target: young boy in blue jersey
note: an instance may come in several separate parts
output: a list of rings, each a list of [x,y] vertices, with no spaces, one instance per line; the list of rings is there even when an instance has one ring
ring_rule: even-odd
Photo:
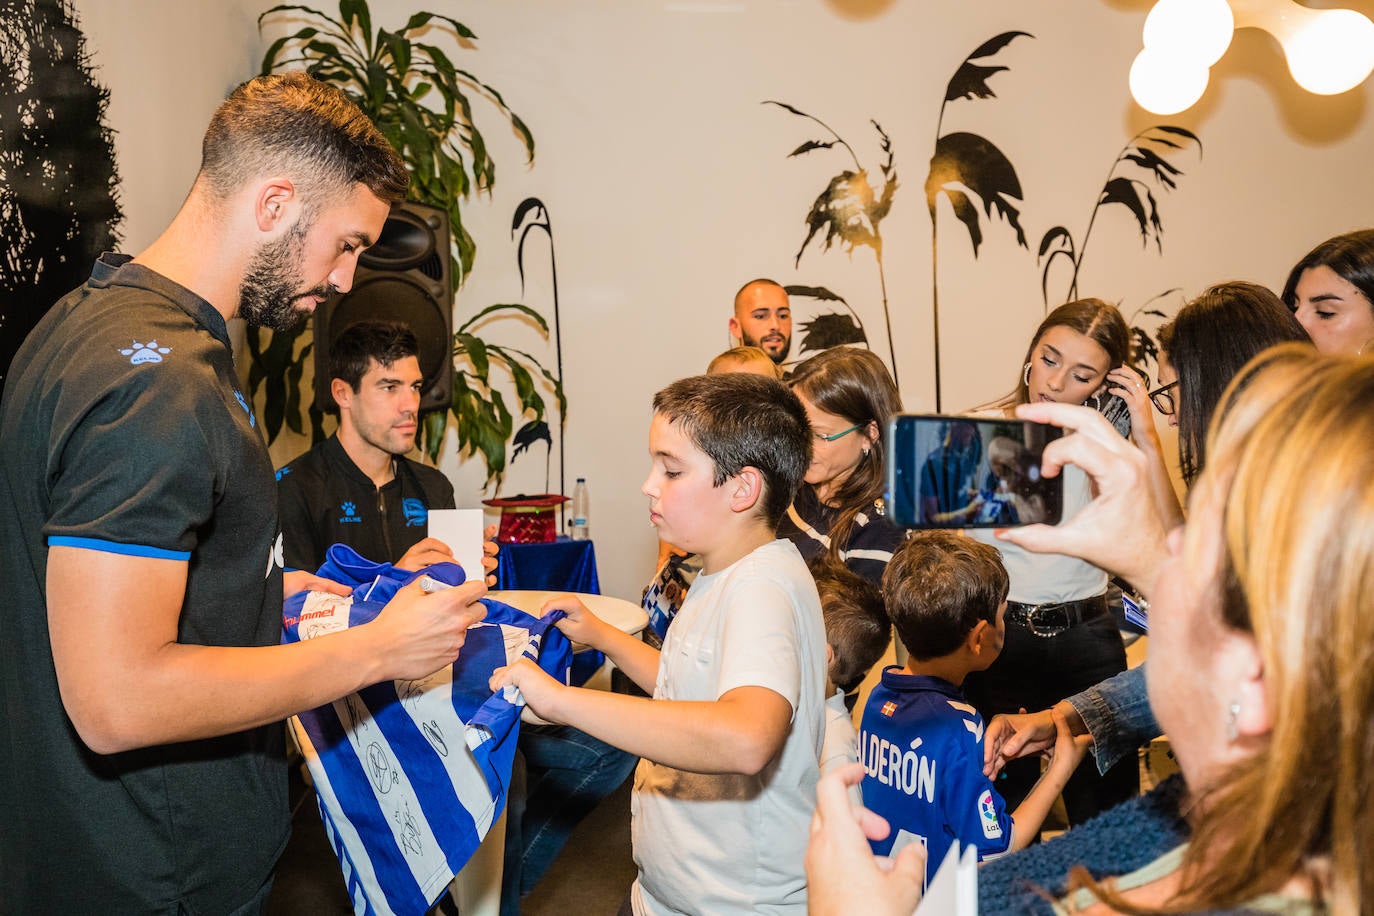
[[[860,760],[867,770],[861,788],[865,807],[887,818],[892,830],[884,840],[870,841],[876,854],[894,854],[907,843],[918,842],[926,847],[927,882],[933,877],[953,841],[976,847],[980,861],[1028,846],[1086,750],[1087,741],[1075,741],[1063,719],[1057,719],[1058,736],[1047,771],[1012,815],[991,781],[982,773],[984,721],[963,695],[960,688],[968,672],[986,669],[1002,651],[1008,579],[996,548],[947,530],[915,533],[894,555],[883,577],[883,597],[897,635],[910,654],[905,668],[888,667],[866,703],[860,730]]]
[[[662,539],[701,556],[703,566],[659,651],[600,620],[570,595],[544,605],[568,613],[559,626],[570,638],[601,650],[652,698],[566,687],[532,665],[521,663],[493,674],[492,688],[518,685],[531,710],[544,719],[573,726],[641,757],[634,785],[632,832],[638,875],[623,913],[804,914],[807,906],[803,863],[815,793],[824,726],[825,634],[817,588],[797,549],[775,532],[810,462],[812,433],[800,400],[779,381],[748,373],[686,378],[657,393],[649,435],[652,468],[642,490],[649,499],[649,518]]]

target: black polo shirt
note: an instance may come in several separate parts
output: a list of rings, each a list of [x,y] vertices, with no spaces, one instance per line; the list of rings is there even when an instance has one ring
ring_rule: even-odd
[[[374,562],[394,562],[427,534],[428,510],[455,508],[454,488],[442,472],[399,455],[394,458],[394,478],[379,489],[352,460],[334,435],[278,470],[277,476],[285,568],[315,572],[324,561],[326,550],[335,543],[344,543]]]
[[[181,643],[222,646],[266,646],[280,642],[283,579],[274,555],[277,525],[271,463],[248,403],[239,390],[224,320],[205,300],[124,256],[103,255],[88,282],[56,304],[28,337],[13,361],[0,410],[0,576],[7,592],[0,613],[0,763],[6,776],[0,820],[0,909],[17,912],[226,912],[249,900],[268,878],[289,833],[282,726],[278,724],[207,740],[100,756],[84,746],[67,717],[59,693],[48,633],[45,585],[49,545],[185,561],[189,572],[177,635]],[[90,581],[88,614],[118,613],[101,602],[101,582]]]

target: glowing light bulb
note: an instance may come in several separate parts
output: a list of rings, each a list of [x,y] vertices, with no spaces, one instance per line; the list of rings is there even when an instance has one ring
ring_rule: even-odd
[[[1146,18],[1143,30],[1143,45],[1148,50],[1209,67],[1221,58],[1231,43],[1235,25],[1233,13],[1227,0],[1159,0]]]
[[[1303,21],[1281,38],[1291,74],[1298,84],[1314,94],[1331,95],[1348,91],[1363,82],[1374,69],[1374,22],[1354,10],[1335,9],[1317,12]]]
[[[1189,108],[1199,100],[1206,89],[1209,78],[1208,66],[1173,58],[1147,47],[1137,55],[1130,70],[1129,83],[1131,94],[1141,107],[1156,114],[1165,115],[1175,114]]]

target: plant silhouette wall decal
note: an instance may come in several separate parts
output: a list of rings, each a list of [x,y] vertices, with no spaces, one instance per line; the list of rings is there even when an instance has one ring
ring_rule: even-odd
[[[1170,125],[1154,125],[1138,133],[1128,141],[1114,160],[1092,210],[1080,242],[1076,245],[1071,232],[1062,225],[1054,226],[1045,233],[1040,243],[1036,262],[1041,266],[1042,297],[1047,312],[1051,301],[1048,285],[1056,260],[1067,260],[1070,271],[1066,294],[1053,302],[1070,301],[1079,298],[1078,281],[1084,255],[1099,213],[1107,206],[1116,205],[1129,211],[1136,222],[1143,247],[1153,241],[1162,254],[1163,225],[1159,215],[1158,201],[1147,179],[1151,179],[1161,193],[1176,189],[1178,177],[1184,173],[1168,159],[1170,155],[1184,148],[1184,143],[1195,145],[1200,159],[1203,145],[1195,134],[1183,128]]]
[[[851,256],[856,247],[868,247],[873,251],[878,272],[893,378],[897,382],[897,368],[883,261],[883,248],[880,224],[891,210],[898,182],[891,139],[876,120],[869,120],[877,133],[884,158],[877,169],[883,185],[877,194],[870,180],[870,171],[863,166],[851,145],[826,123],[812,115],[782,101],[768,100],[762,104],[774,106],[819,125],[831,139],[808,140],[789,153],[788,159],[839,146],[847,153],[854,166],[832,177],[813,203],[805,220],[808,231],[793,261],[797,266],[813,239],[825,231],[819,243],[822,251],[827,251],[838,240]],[[800,352],[823,349],[837,344],[823,342],[831,340],[853,343],[867,340],[854,310],[840,297],[822,287],[798,287],[824,293],[813,297],[825,301],[838,301],[849,309],[850,315],[839,313],[824,315],[804,324]]]
[[[987,80],[1009,67],[977,63],[992,57],[1018,37],[1035,37],[1025,31],[1008,31],[990,38],[968,55],[949,81],[937,120],[935,148],[925,186],[931,228],[932,296],[934,350],[935,410],[942,408],[939,321],[938,243],[937,202],[942,194],[948,199],[956,216],[967,229],[975,258],[984,238],[980,218],[971,195],[981,201],[985,215],[991,220],[994,210],[1014,230],[1018,244],[1027,248],[1017,205],[1022,199],[1022,189],[1014,167],[1004,153],[984,137],[968,132],[941,133],[947,105],[952,101],[996,98]]]
[[[1169,314],[1159,308],[1151,305],[1166,297],[1180,295],[1182,288],[1171,288],[1153,297],[1134,310],[1128,319],[1131,339],[1130,361],[1137,366],[1153,363],[1158,367],[1159,349],[1156,339],[1138,322],[1144,316],[1160,320],[1169,319]],[[1122,304],[1117,303],[1119,309]]]
[[[868,346],[868,339],[858,314],[846,300],[826,287],[816,287],[801,285],[789,285],[784,288],[789,297],[804,297],[826,302],[837,302],[848,311],[821,314],[802,324],[799,353],[824,350],[835,346],[852,345]]]

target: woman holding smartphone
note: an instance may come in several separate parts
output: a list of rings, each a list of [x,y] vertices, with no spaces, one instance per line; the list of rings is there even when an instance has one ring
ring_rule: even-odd
[[[1042,709],[1126,669],[1124,645],[1107,602],[1108,575],[1102,570],[1076,557],[1033,553],[994,538],[992,529],[969,529],[968,535],[999,547],[1010,578],[1005,644],[997,661],[986,671],[969,675],[964,691],[986,720],[998,713],[1015,713],[1020,709]],[[1060,305],[1045,318],[1029,344],[1015,390],[1004,398],[976,410],[978,414],[1012,418],[1018,404],[1048,402],[1102,406],[1117,378],[1144,387],[1133,372],[1119,373],[1129,356],[1129,329],[1116,307],[1093,298]],[[1099,775],[1091,765],[1080,766],[1063,792],[1070,823],[1079,823],[1138,792],[1138,772],[1132,759]],[[1017,805],[1039,777],[1038,760],[1010,763],[999,789],[1009,805]],[[1064,473],[1062,518],[1068,521],[1092,499],[1090,482],[1083,472],[1071,466]]]

